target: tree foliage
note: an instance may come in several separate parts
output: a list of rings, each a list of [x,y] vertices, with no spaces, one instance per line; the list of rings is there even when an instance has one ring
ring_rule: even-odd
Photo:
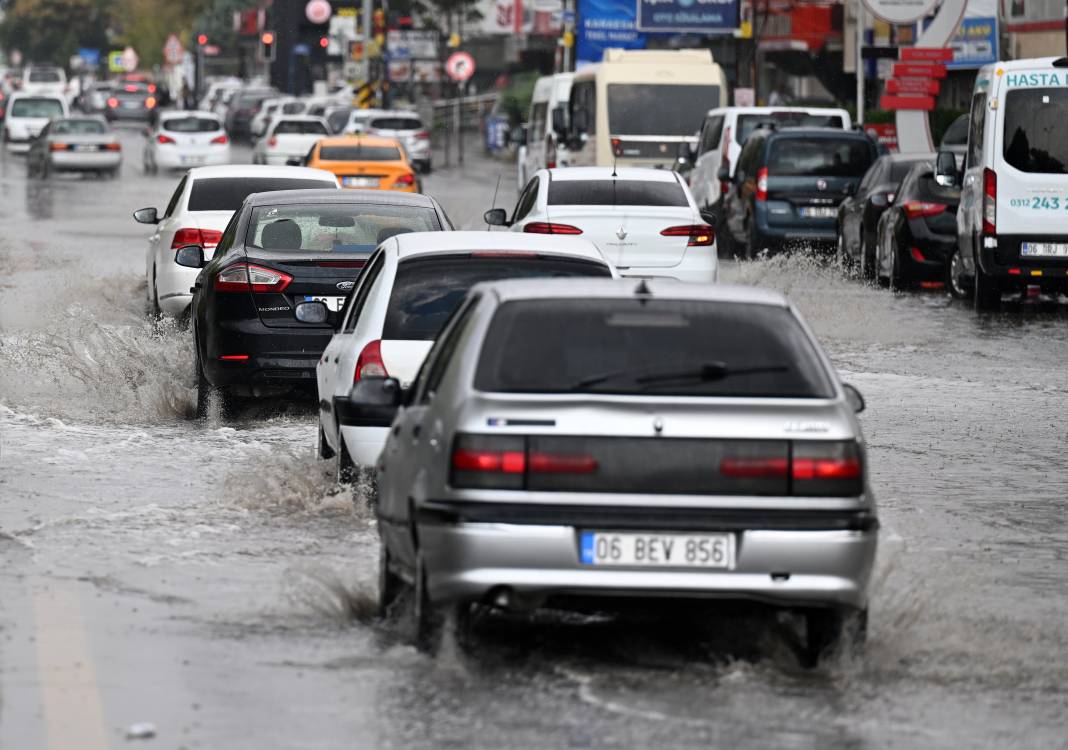
[[[0,25],[0,43],[6,51],[20,50],[27,62],[66,64],[79,47],[106,47],[110,15],[107,11],[108,0],[10,0],[4,4],[5,16]]]

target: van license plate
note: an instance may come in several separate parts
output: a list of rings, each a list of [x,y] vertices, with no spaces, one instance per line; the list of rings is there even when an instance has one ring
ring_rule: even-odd
[[[734,568],[734,535],[725,533],[715,534],[685,534],[629,532],[607,532],[585,531],[580,534],[580,560],[584,565],[603,566],[706,568],[729,569]]]
[[[1020,257],[1058,257],[1056,258],[1068,257],[1068,243],[1021,242]]]
[[[802,207],[800,210],[800,216],[807,218],[818,218],[820,219],[833,218],[837,216],[838,210],[836,207]]]

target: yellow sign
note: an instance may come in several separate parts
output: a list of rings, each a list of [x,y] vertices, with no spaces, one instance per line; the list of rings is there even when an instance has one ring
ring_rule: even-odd
[[[569,30],[563,33],[561,40],[562,46],[569,48],[573,47],[574,43],[574,33]]]
[[[461,38],[458,33],[451,34],[447,43],[447,46],[451,48],[458,48],[461,44]]]
[[[108,67],[110,72],[115,73],[121,73],[125,72],[125,67],[123,63],[123,50],[111,50],[108,55]]]
[[[356,17],[358,14],[358,10],[354,7],[339,7],[336,11],[336,15],[342,17]]]

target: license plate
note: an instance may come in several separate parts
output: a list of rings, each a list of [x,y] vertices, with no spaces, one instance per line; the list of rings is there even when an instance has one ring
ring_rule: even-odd
[[[808,218],[818,218],[820,219],[833,218],[837,216],[837,208],[833,207],[802,207],[800,210],[800,216]]]
[[[326,296],[304,296],[304,302],[315,301],[323,302],[330,311],[339,311],[345,303],[346,297]]]
[[[379,178],[373,177],[350,177],[343,177],[342,183],[344,186],[351,187],[377,187],[379,183]]]
[[[96,145],[91,145],[84,144],[80,145],[73,145],[73,151],[78,152],[96,152],[98,149]]]
[[[711,534],[691,534],[583,531],[580,535],[580,561],[585,565],[604,566],[703,568],[730,569],[734,567],[734,535],[725,533]]]
[[[200,156],[181,156],[180,160],[183,165],[198,165],[203,163],[204,159]]]
[[[1020,252],[1021,257],[1068,257],[1068,243],[1026,242],[1022,242]]]

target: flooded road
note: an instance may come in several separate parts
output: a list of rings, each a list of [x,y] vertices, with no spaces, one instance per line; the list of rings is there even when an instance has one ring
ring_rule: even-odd
[[[6,156],[0,165],[0,422],[0,748],[105,748],[123,745],[130,725],[151,722],[158,748],[345,748],[874,747],[1068,748],[1068,315],[1062,306],[1031,302],[982,318],[939,294],[893,294],[849,279],[804,256],[725,265],[726,280],[784,290],[812,324],[846,380],[860,387],[869,405],[862,418],[883,528],[866,657],[809,672],[798,668],[788,628],[704,611],[665,610],[658,617],[485,623],[472,654],[447,653],[432,661],[405,644],[404,634],[374,619],[378,553],[374,523],[361,501],[333,486],[332,468],[314,460],[314,413],[308,405],[275,403],[232,422],[193,422],[192,345],[185,331],[146,318],[144,263],[146,229],[129,218],[136,207],[165,204],[178,179],[140,175],[140,134],[128,129],[123,177],[104,182],[74,177],[27,181],[22,160]],[[437,171],[424,182],[459,225],[475,229],[502,173],[499,205],[511,207],[515,197],[513,168],[469,154],[467,169]]]

